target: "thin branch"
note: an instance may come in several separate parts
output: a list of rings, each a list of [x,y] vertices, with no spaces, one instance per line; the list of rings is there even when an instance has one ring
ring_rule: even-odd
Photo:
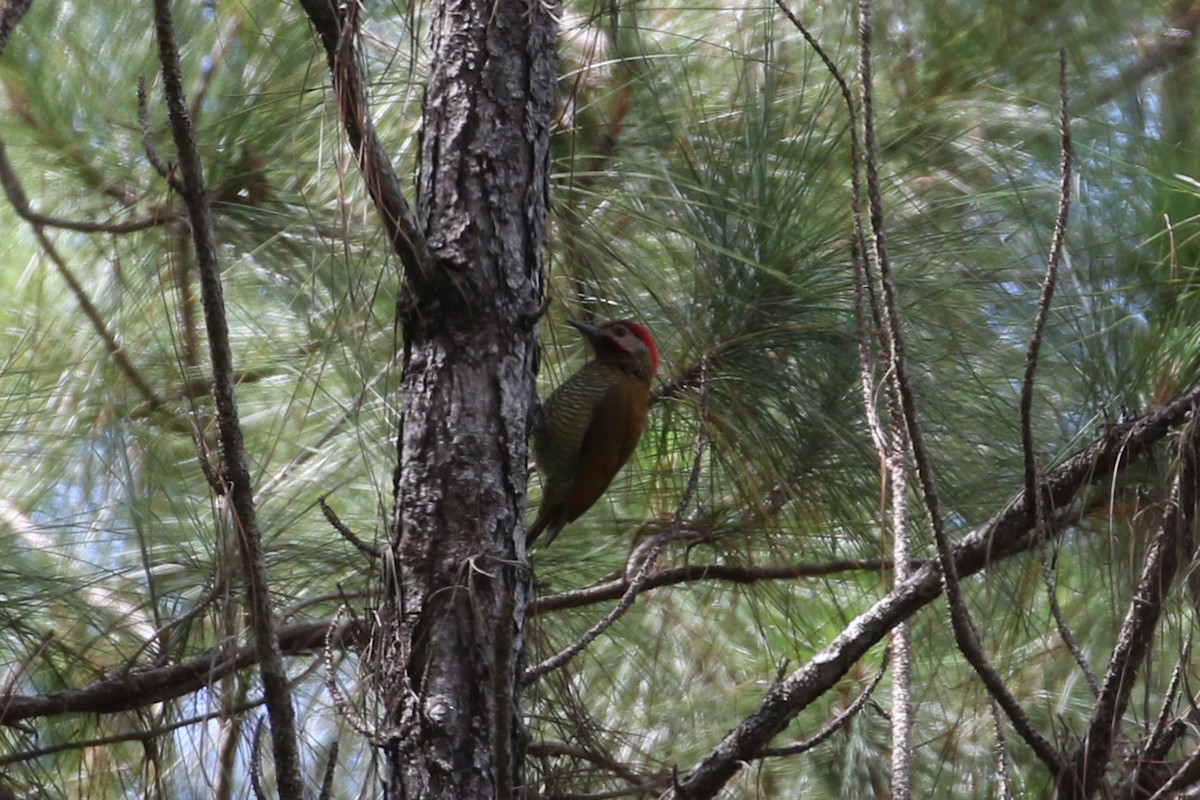
[[[1200,748],[1192,753],[1178,770],[1151,796],[1148,800],[1170,800],[1179,796],[1177,792],[1200,781]]]
[[[256,722],[252,738],[251,753],[248,768],[252,792],[255,800],[267,800],[261,784],[261,769],[262,765],[261,752],[261,746],[262,734],[265,720],[260,716]]]
[[[991,697],[989,706],[996,734],[996,771],[997,793],[1000,800],[1011,800],[1012,796],[1008,765],[1007,747],[1004,735],[1001,711],[995,699]]]
[[[702,370],[717,368],[721,363],[727,343],[732,339],[737,339],[736,335],[725,340],[716,342],[693,364],[668,380],[664,380],[651,391],[651,405],[683,395],[686,391],[699,385]]]
[[[35,225],[83,233],[98,233],[119,235],[137,232],[160,226],[179,219],[176,214],[155,212],[145,217],[126,222],[95,222],[62,218],[38,212],[28,207],[15,209],[20,217]]]
[[[648,792],[656,794],[662,791],[669,783],[665,775],[652,773],[646,774],[637,772],[607,753],[597,752],[591,748],[555,741],[530,742],[526,753],[533,758],[547,759],[553,757],[569,757],[592,764],[615,775],[628,784],[629,788],[602,795],[588,795],[590,796],[619,797],[628,795],[643,796]],[[557,794],[553,796],[560,799],[565,796]]]
[[[773,757],[797,755],[812,749],[827,741],[863,708],[870,699],[887,671],[890,659],[890,652],[886,651],[879,669],[869,686],[845,709],[814,735],[800,742],[782,747],[765,748],[760,752],[760,757]]]
[[[195,449],[197,465],[215,497],[225,497],[228,488],[222,478],[218,475],[209,458],[209,450],[204,431],[202,409],[196,409],[194,413],[186,418]]]
[[[140,655],[157,642],[161,643],[158,658],[162,658],[169,652],[167,638],[172,630],[200,616],[227,590],[224,579],[220,579],[215,582],[213,587],[195,606],[184,613],[170,620],[154,631],[127,660],[123,671],[127,672],[136,666],[136,662]]]
[[[330,0],[301,0],[301,4],[321,39],[330,68],[339,117],[356,157],[368,191],[382,220],[389,242],[412,279],[422,277],[429,259],[422,230],[402,193],[398,177],[385,149],[379,140],[371,117],[362,67],[355,54],[358,2],[334,3]]]
[[[1179,730],[1172,722],[1172,708],[1175,704],[1184,674],[1184,664],[1190,664],[1192,638],[1189,632],[1181,657],[1177,662],[1167,689],[1163,698],[1161,710],[1155,726],[1140,757],[1141,761],[1153,760],[1158,761],[1165,757],[1168,750],[1177,737],[1171,730]]]
[[[323,655],[326,672],[326,686],[334,702],[334,707],[338,714],[348,721],[352,728],[369,742],[379,744],[382,740],[376,727],[368,723],[351,704],[342,692],[337,682],[337,672],[333,656],[335,649],[335,643],[332,635],[340,623],[346,607],[340,606],[334,619],[334,624],[330,626],[325,644]]]
[[[144,730],[132,731],[100,737],[84,739],[75,739],[24,751],[0,754],[0,768],[69,751],[103,747],[126,742],[137,741],[160,737],[184,728],[243,713],[262,705],[262,698],[242,702],[232,707],[228,707],[178,720],[159,726]]]
[[[42,634],[38,643],[30,653],[19,661],[14,668],[10,667],[5,684],[0,690],[0,698],[10,695],[13,687],[20,682],[23,675],[27,672],[29,665],[41,657],[55,638],[55,634],[49,630]]]
[[[911,471],[909,460],[911,449],[899,408],[900,402],[895,382],[888,377],[888,403],[892,441],[890,449],[881,446],[879,453],[886,465],[890,491],[886,494],[892,505],[892,556],[897,568],[893,575],[892,586],[899,585],[912,574],[912,519],[909,490]],[[913,729],[912,678],[913,651],[909,622],[903,621],[893,630],[891,647],[894,652],[894,664],[891,685],[891,788],[893,800],[909,800],[912,796],[912,733]]]
[[[351,531],[340,519],[334,510],[327,504],[325,496],[320,496],[318,502],[324,516],[340,535],[371,560],[375,560],[383,557],[380,548],[367,543]]]
[[[63,229],[84,233],[104,233],[116,235],[135,232],[162,225],[177,218],[175,214],[155,212],[147,217],[126,222],[96,222],[61,218],[35,211],[31,206],[11,165],[2,141],[0,141],[0,179],[7,198],[18,215],[27,221],[39,231],[43,227]]]
[[[713,580],[742,584],[825,576],[846,572],[861,572],[876,573],[893,568],[890,559],[863,559],[859,560],[839,560],[815,563],[766,566],[715,563],[703,564],[688,564],[659,570],[647,578],[641,587],[642,591],[685,583]],[[527,613],[530,617],[554,611],[585,606],[621,598],[632,584],[624,572],[587,586],[539,598],[530,603]],[[915,561],[912,566],[916,569],[924,565],[925,561]]]
[[[849,139],[849,157],[851,172],[851,218],[852,226],[851,255],[855,292],[856,335],[860,367],[860,382],[863,389],[865,410],[868,428],[879,452],[886,452],[886,442],[876,406],[873,366],[874,361],[868,329],[866,307],[870,306],[875,329],[882,334],[883,326],[874,287],[875,279],[867,254],[865,230],[862,215],[862,189],[861,170],[863,158],[859,133],[858,108],[849,85],[836,64],[816,39],[783,0],[774,0],[779,7],[822,61],[837,85],[846,108]]]
[[[1180,657],[1175,666],[1167,689],[1163,697],[1162,706],[1154,728],[1130,769],[1122,778],[1122,782],[1114,796],[1120,800],[1144,799],[1152,792],[1156,792],[1173,777],[1169,770],[1166,754],[1188,726],[1173,712],[1184,677],[1185,665],[1190,665],[1192,638],[1189,632]]]
[[[218,751],[215,764],[217,781],[213,789],[213,800],[232,800],[234,795],[234,786],[242,771],[238,765],[246,719],[242,714],[228,714],[220,720]],[[218,687],[214,684],[214,693],[219,696],[222,709],[235,707],[240,702],[244,702],[249,686],[249,681],[243,680],[237,675],[230,675],[221,680]]]
[[[378,593],[376,588],[369,588],[347,591],[339,587],[339,591],[309,595],[280,611],[280,620],[287,621],[296,616],[302,611],[315,605],[325,604],[334,601],[340,601],[343,606],[350,600],[376,597]]]
[[[941,595],[942,583],[935,564],[928,564],[848,624],[830,644],[768,692],[757,708],[710,750],[663,798],[704,798],[713,796],[801,711],[827,691],[869,650],[898,624]],[[1102,436],[1044,474],[1043,485],[1050,508],[1056,509],[1054,530],[1059,531],[1079,518],[1084,510],[1081,500],[1087,487],[1128,469],[1184,420],[1194,402],[1200,402],[1200,382],[1164,404],[1127,423],[1111,426]],[[1030,546],[1028,501],[1020,491],[991,520],[962,538],[951,551],[959,575],[971,575]]]
[[[1198,483],[1197,467],[1200,456],[1200,404],[1196,404],[1179,444],[1179,464],[1159,531],[1147,549],[1139,582],[1117,639],[1101,692],[1094,706],[1087,733],[1074,758],[1074,773],[1063,777],[1071,782],[1060,788],[1062,797],[1090,798],[1100,787],[1129,697],[1163,611],[1166,594],[1177,572],[1180,549],[1178,543],[1192,531],[1195,520]]]
[[[1068,768],[1060,753],[1036,728],[989,662],[962,596],[952,547],[945,525],[929,452],[919,420],[916,396],[908,374],[907,355],[897,291],[886,244],[873,119],[871,52],[872,33],[870,0],[859,0],[860,78],[862,88],[864,149],[874,258],[878,267],[884,303],[886,327],[893,375],[898,390],[924,502],[937,547],[952,628],[960,650],[1008,716],[1017,731],[1054,776]],[[1028,513],[1034,514],[1032,503]]]
[[[322,345],[320,341],[312,340],[303,345],[289,349],[285,356],[286,364],[247,368],[235,372],[234,382],[238,387],[264,381],[284,375],[294,374],[291,364],[308,356]],[[213,383],[208,378],[197,376],[186,379],[182,384],[170,388],[165,391],[162,398],[163,403],[186,401],[192,401],[212,395]],[[146,418],[156,408],[147,404],[130,410],[127,416],[131,419]],[[266,494],[261,489],[259,494]]]
[[[1036,372],[1041,345],[1055,287],[1058,268],[1062,257],[1066,229],[1069,215],[1072,156],[1068,106],[1066,48],[1059,51],[1060,128],[1061,132],[1060,157],[1060,179],[1058,207],[1050,250],[1034,323],[1027,348],[1025,368],[1019,405],[1025,488],[1027,495],[1032,496],[1037,482],[1037,466],[1032,430],[1032,406]]]
[[[184,188],[175,172],[174,167],[163,162],[158,155],[153,143],[153,137],[149,122],[144,75],[139,75],[137,89],[138,120],[141,129],[143,149],[149,163],[171,188],[180,194],[184,193]]]
[[[7,198],[18,214],[30,222],[36,237],[47,256],[80,305],[81,309],[102,341],[106,350],[117,366],[128,378],[150,406],[155,408],[162,406],[164,402],[132,363],[112,332],[110,332],[101,313],[92,302],[85,289],[68,267],[44,231],[45,218],[32,212],[22,186],[8,158],[4,142],[0,139],[0,181]]]
[[[340,746],[338,740],[334,740],[330,748],[329,754],[326,763],[321,789],[318,800],[332,800],[334,785],[334,778]]]
[[[1072,173],[1072,150],[1068,90],[1066,49],[1062,48],[1059,53],[1060,172],[1058,205],[1044,278],[1026,354],[1026,362],[1019,407],[1025,486],[1027,494],[1032,495],[1038,482],[1038,460],[1032,430],[1032,408],[1036,374],[1041,346],[1057,280],[1057,274],[1063,255],[1066,230],[1069,219]],[[1059,603],[1051,564],[1044,544],[1039,549],[1042,578],[1046,587],[1049,607],[1059,633],[1081,670],[1093,695],[1099,695],[1098,680],[1069,626]],[[1040,498],[1035,505],[1033,525],[1039,529],[1046,512]]]
[[[666,532],[655,537],[651,542],[644,560],[615,607],[577,639],[558,652],[531,667],[527,668],[524,673],[524,682],[527,684],[554,670],[562,667],[588,646],[602,633],[610,627],[631,608],[637,596],[645,590],[644,585],[652,574],[657,561],[668,543],[680,537],[678,533]]]
[[[1043,537],[1039,532],[1039,555],[1041,575],[1047,590],[1047,598],[1050,611],[1060,636],[1068,648],[1084,676],[1093,697],[1098,696],[1100,689],[1098,679],[1068,624],[1064,613],[1058,600],[1056,583],[1050,558],[1046,551],[1048,546]],[[1040,532],[1040,520],[1044,518],[1044,509],[1039,501],[1038,519]]]
[[[237,670],[248,668],[258,663],[258,655],[253,643],[237,648],[218,648],[184,662],[115,673],[104,679],[81,687],[35,695],[0,695],[0,725],[13,725],[23,720],[71,713],[108,714],[129,711],[190,694]],[[305,655],[321,651],[328,636],[341,646],[360,646],[368,639],[368,625],[363,621],[351,621],[335,626],[328,620],[280,626],[278,632],[282,651],[289,655]]]
[[[846,108],[850,142],[852,240],[851,251],[855,304],[856,341],[865,421],[880,459],[881,471],[888,476],[892,509],[893,558],[897,566],[893,584],[907,580],[911,555],[910,530],[912,520],[908,498],[910,446],[904,424],[896,383],[888,372],[888,402],[891,419],[891,444],[885,435],[877,404],[877,388],[875,380],[876,356],[867,320],[872,323],[885,357],[891,363],[891,350],[887,339],[875,287],[875,278],[867,252],[862,213],[861,169],[862,161],[857,107],[848,84],[835,63],[783,0],[776,0],[777,4],[821,59],[838,86]],[[893,632],[894,665],[892,687],[892,793],[899,800],[911,797],[911,649],[907,622],[901,622]],[[888,497],[888,492],[881,476],[881,492]]]
[[[298,800],[303,796],[298,737],[289,684],[272,613],[263,547],[257,521],[252,485],[237,411],[233,359],[225,310],[211,209],[182,82],[180,56],[176,42],[170,0],[155,0],[155,27],[170,128],[175,144],[196,257],[214,381],[213,395],[225,475],[229,488],[229,508],[236,529],[254,638],[271,729],[276,780],[281,799]]]
[[[194,91],[190,107],[190,112],[194,120],[198,115],[203,105],[204,100],[212,83],[213,76],[218,66],[225,63],[225,54],[231,41],[235,41],[244,21],[244,14],[236,13],[229,16],[224,27],[216,36],[209,54],[201,62],[201,67],[197,85]]]

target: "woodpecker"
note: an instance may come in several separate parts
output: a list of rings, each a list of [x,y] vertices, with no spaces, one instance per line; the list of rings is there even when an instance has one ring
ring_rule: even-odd
[[[618,320],[596,326],[574,321],[569,323],[584,335],[597,355],[550,394],[532,431],[533,451],[538,471],[542,475],[543,497],[536,519],[528,531],[526,544],[529,548],[543,531],[547,532],[544,545],[549,545],[564,527],[592,506],[633,452],[641,436],[650,402],[650,385],[658,366],[658,354],[650,332],[643,325],[627,320]]]

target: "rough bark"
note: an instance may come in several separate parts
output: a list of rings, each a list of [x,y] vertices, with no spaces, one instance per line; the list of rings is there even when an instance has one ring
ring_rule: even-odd
[[[464,799],[523,796],[523,744],[519,710],[520,678],[524,655],[521,631],[529,592],[523,549],[526,471],[526,422],[534,395],[537,311],[540,303],[550,124],[556,68],[555,22],[549,6],[506,0],[491,4],[444,0],[432,9],[431,70],[427,89],[418,196],[429,261],[406,271],[401,308],[405,350],[391,578],[388,674],[385,685],[387,746],[392,763],[390,797]]]

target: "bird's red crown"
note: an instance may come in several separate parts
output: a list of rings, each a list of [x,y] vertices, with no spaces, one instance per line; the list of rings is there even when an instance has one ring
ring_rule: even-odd
[[[651,373],[656,375],[659,361],[656,345],[649,330],[641,324],[628,320],[616,320],[600,326],[601,330],[608,332],[620,327],[624,327],[644,343],[649,352],[651,360]]]

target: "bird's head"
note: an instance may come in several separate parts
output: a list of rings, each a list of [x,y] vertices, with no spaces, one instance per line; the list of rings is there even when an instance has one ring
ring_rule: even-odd
[[[596,353],[598,360],[618,363],[636,376],[649,381],[658,370],[658,353],[650,331],[641,324],[628,320],[616,320],[596,326],[576,321],[569,322],[586,337]]]

